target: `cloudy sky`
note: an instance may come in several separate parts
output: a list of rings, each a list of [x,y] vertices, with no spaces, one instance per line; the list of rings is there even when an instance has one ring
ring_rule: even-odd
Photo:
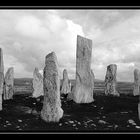
[[[114,63],[117,64],[117,79],[123,81],[133,81],[133,72],[135,68],[140,69],[140,10],[73,10],[49,10],[0,10],[0,46],[3,50],[5,73],[9,67],[14,67],[15,73],[15,77],[32,77],[34,68],[37,67],[41,70],[43,69],[45,60],[45,56],[52,51],[56,52],[60,69],[61,75],[64,68],[68,69],[69,78],[75,78],[76,54],[76,39],[77,35],[82,35],[80,36],[86,37],[92,40],[93,44],[92,53],[92,68],[97,79],[104,79],[107,65]]]

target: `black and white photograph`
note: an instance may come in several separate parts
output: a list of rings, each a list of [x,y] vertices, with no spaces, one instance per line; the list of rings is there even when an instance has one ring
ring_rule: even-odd
[[[16,9],[0,8],[0,134],[5,132],[10,133],[72,133],[110,133],[132,132],[140,133],[140,9],[121,9],[94,8],[87,9],[81,8],[53,8]]]

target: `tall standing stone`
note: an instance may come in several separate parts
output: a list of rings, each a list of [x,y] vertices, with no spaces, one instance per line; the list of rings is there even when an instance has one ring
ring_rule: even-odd
[[[4,84],[4,69],[3,56],[3,52],[1,47],[0,50],[0,110],[2,110],[2,97],[4,86],[3,88]]]
[[[107,70],[105,78],[105,95],[108,95],[119,96],[119,94],[116,89],[116,86],[117,82],[116,77],[117,65],[116,64],[112,64],[108,66],[107,65]]]
[[[90,103],[94,101],[93,96],[93,90],[94,86],[93,82],[93,78],[91,70],[91,66],[92,48],[92,40],[82,37],[78,35],[77,38],[77,43],[76,66],[76,84],[74,88],[74,92],[73,99],[76,103]]]
[[[5,75],[5,79],[4,92],[4,100],[6,100],[13,99],[14,89],[14,68],[12,67],[10,67],[7,71]]]
[[[92,74],[93,85],[94,85],[95,77],[93,70],[91,70],[91,74]],[[93,87],[94,87],[94,86]]]
[[[138,109],[138,118],[140,121],[140,100],[139,98]]]
[[[43,82],[44,94],[44,98],[43,107],[41,111],[41,115],[42,119],[46,121],[47,122],[58,122],[63,115],[63,111],[61,107],[60,92],[60,81],[58,65],[57,58],[54,52],[52,52],[46,56],[44,72],[43,77]]]
[[[67,94],[71,92],[71,91],[70,87],[71,89],[70,85],[67,71],[65,68],[63,72],[63,77],[61,90],[61,94]]]
[[[38,68],[35,68],[35,69],[33,73],[33,97],[37,98],[38,97],[43,95],[43,77],[39,72]]]
[[[134,82],[133,95],[136,96],[136,95],[140,95],[140,70],[136,69],[134,71]]]

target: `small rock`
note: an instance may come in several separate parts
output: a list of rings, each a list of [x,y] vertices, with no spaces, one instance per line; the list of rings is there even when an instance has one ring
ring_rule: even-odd
[[[128,123],[133,124],[131,125],[135,125],[137,124],[133,121],[135,120],[130,119],[129,121],[128,119]]]
[[[92,120],[88,120],[87,123],[92,122]]]
[[[25,113],[30,114],[32,113],[32,109],[28,109],[30,110],[25,111]]]
[[[22,122],[22,120],[18,120],[18,122]]]
[[[99,120],[98,123],[105,124],[107,123],[103,120]]]
[[[16,126],[16,128],[20,128],[20,126]]]
[[[138,129],[140,129],[140,126],[134,126]]]
[[[34,109],[33,108],[32,113],[33,115],[37,115],[39,113]]]
[[[95,124],[91,124],[91,126],[95,126],[96,128],[96,125]]]
[[[10,124],[6,124],[10,126],[13,124],[9,123]]]
[[[59,98],[64,99],[64,97],[62,96]]]
[[[111,125],[107,126],[110,127],[114,127]]]
[[[62,126],[62,123],[59,123],[59,126]]]
[[[120,112],[123,114],[127,114],[129,112]]]
[[[118,125],[115,125],[114,127],[115,129],[118,128]]]
[[[82,125],[80,124],[82,123],[78,122],[79,125]]]
[[[73,124],[73,126],[76,126],[76,124]]]
[[[36,99],[38,103],[40,100],[40,98],[39,98]]]
[[[73,121],[69,121],[69,123],[75,123]]]

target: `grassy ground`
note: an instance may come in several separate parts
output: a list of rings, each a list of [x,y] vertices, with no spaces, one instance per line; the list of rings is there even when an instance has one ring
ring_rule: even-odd
[[[43,121],[40,117],[40,113],[42,106],[43,97],[36,99],[31,97],[32,91],[32,79],[15,79],[16,92],[14,96],[13,100],[3,101],[3,109],[0,113],[0,132],[6,131],[13,132],[36,132],[34,131],[41,132],[53,132],[57,131],[62,132],[110,132],[122,132],[127,131],[127,132],[131,131],[136,132],[140,131],[140,122],[138,119],[138,113],[137,109],[138,101],[138,96],[135,97],[132,95],[133,85],[132,83],[123,83],[119,82],[117,89],[122,95],[119,97],[104,96],[104,83],[100,81],[96,82],[95,81],[94,98],[94,102],[89,104],[77,104],[72,101],[67,101],[66,97],[61,94],[62,109],[64,110],[64,114],[62,118],[59,123],[47,123]],[[21,89],[22,86],[22,91]]]

